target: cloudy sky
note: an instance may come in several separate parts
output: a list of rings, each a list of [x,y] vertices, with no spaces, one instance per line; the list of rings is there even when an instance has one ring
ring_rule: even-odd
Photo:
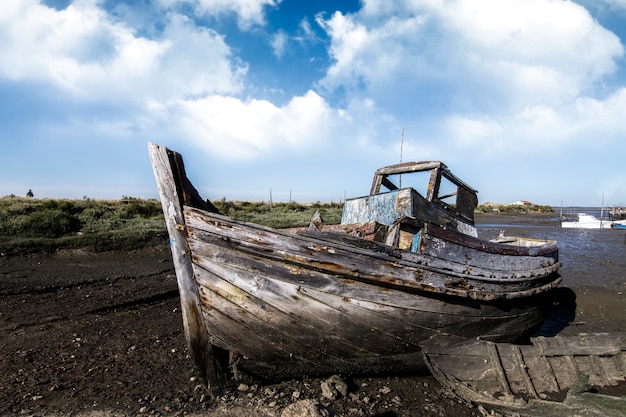
[[[606,207],[626,203],[626,0],[360,0],[8,0],[0,9],[0,195],[25,195],[30,188],[40,198],[88,198],[154,197],[158,195],[147,152],[149,140],[183,153],[190,178],[206,199],[263,200],[331,201],[368,194],[374,169],[399,162],[401,133],[404,128],[402,160],[442,160],[460,177],[479,190],[480,202],[511,202],[522,199],[538,204],[600,206],[603,195]]]

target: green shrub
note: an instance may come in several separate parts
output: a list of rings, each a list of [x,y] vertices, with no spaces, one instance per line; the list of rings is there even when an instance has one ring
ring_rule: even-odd
[[[81,227],[81,223],[79,219],[73,215],[57,209],[42,211],[36,211],[29,215],[24,217],[18,230],[18,233],[26,237],[38,237],[55,238],[78,232]]]
[[[0,250],[4,253],[42,250],[47,251],[59,248],[74,248],[81,247],[92,250],[127,249],[157,242],[166,243],[166,230],[160,202],[156,200],[127,199],[121,200],[64,200],[5,197],[0,199]]]
[[[294,202],[282,202],[274,203],[245,201],[241,202],[237,201],[227,201],[224,197],[220,200],[213,202],[216,207],[223,214],[236,220],[253,223],[275,228],[283,228],[308,226],[316,210],[319,210],[325,224],[335,224],[340,223],[343,205],[334,203],[324,203],[306,204]]]
[[[503,214],[515,214],[538,213],[550,213],[554,211],[552,207],[543,205],[528,204],[524,205],[514,204],[495,204],[490,203],[486,204],[482,204],[477,207],[475,211],[477,213],[493,213],[495,212]]]

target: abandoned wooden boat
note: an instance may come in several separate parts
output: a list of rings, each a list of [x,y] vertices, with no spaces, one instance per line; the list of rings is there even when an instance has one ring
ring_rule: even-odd
[[[605,334],[599,333],[574,336],[541,337],[532,338],[532,344],[524,345],[497,343],[477,339],[470,340],[449,335],[437,335],[423,344],[423,352],[427,366],[442,385],[470,404],[485,408],[493,415],[562,417],[567,416],[600,416],[605,417],[626,415],[626,334]]]
[[[284,231],[236,221],[219,214],[211,203],[202,199],[187,177],[180,154],[151,143],[149,150],[167,224],[180,293],[186,336],[201,377],[215,387],[229,365],[234,370],[300,370],[309,375],[329,372],[346,374],[374,370],[407,370],[422,360],[419,343],[439,332],[508,341],[522,337],[542,323],[550,303],[550,291],[560,283],[557,242],[509,237],[490,242],[477,237],[473,214],[478,200],[476,192],[455,176],[440,162],[411,163],[382,168],[375,173],[371,195],[345,202],[342,225],[326,226],[316,217],[307,230]],[[415,188],[395,186],[395,175],[426,174],[428,190],[422,195]],[[228,352],[229,364],[223,363],[224,352]]]

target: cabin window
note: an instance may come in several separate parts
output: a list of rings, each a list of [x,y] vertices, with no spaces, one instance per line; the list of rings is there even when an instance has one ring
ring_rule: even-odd
[[[462,181],[449,172],[445,165],[436,161],[421,162],[400,164],[383,168],[377,171],[373,181],[370,195],[382,194],[401,189],[412,189],[428,201],[437,205],[443,209],[449,214],[458,218],[462,218],[466,221],[473,222],[474,218],[474,211],[478,203],[477,193]]]
[[[458,191],[460,187],[455,184],[444,176],[442,176],[440,181],[439,188],[437,195],[437,199],[442,202],[452,207],[456,207],[456,202]]]
[[[445,206],[453,209],[462,216],[473,221],[474,215],[474,211],[477,205],[477,197],[474,192],[471,191],[462,186],[457,184],[449,179],[443,174],[441,178],[438,192],[435,201]]]
[[[385,187],[387,190],[392,191],[397,189],[412,188],[420,194],[425,197],[427,194],[430,178],[430,170],[422,171],[403,174],[394,174],[386,176],[381,185]]]
[[[457,210],[464,216],[469,219],[474,220],[474,212],[478,204],[478,199],[475,193],[466,189],[462,187],[459,187],[459,193],[457,197]]]

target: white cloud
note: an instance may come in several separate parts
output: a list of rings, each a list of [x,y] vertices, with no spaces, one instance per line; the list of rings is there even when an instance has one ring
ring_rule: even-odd
[[[607,145],[612,142],[618,144],[623,144],[623,139],[626,135],[626,101],[626,88],[622,87],[605,99],[601,100],[586,97],[582,97],[575,101],[567,115],[566,124],[575,126],[581,137],[593,138],[593,142],[591,142],[594,146]]]
[[[330,53],[336,62],[329,68],[325,83],[333,87],[337,87],[342,84],[347,85],[351,83],[353,72],[369,75],[363,61],[368,43],[373,43],[366,27],[339,12],[335,12],[331,19],[327,21],[322,20],[322,16],[318,16],[318,23],[323,26],[333,40],[330,49]]]
[[[197,27],[184,16],[170,14],[161,38],[153,39],[137,36],[131,28],[113,20],[99,7],[97,1],[77,0],[61,11],[40,5],[37,1],[9,2],[13,7],[3,8],[0,12],[0,55],[4,56],[0,69],[0,77],[16,81],[48,83],[79,99],[118,102],[142,102],[148,99],[194,96],[217,93],[236,94],[242,87],[241,77],[246,73],[246,66],[232,61],[231,53],[222,36],[210,30]]]
[[[299,28],[302,34],[301,38],[304,40],[305,39],[315,39],[316,35],[312,28],[310,23],[307,18],[303,18],[299,24]]]
[[[190,4],[199,15],[207,15],[216,16],[234,12],[237,16],[238,26],[242,29],[249,29],[255,25],[263,25],[266,23],[264,11],[264,7],[275,7],[283,0],[159,0],[160,4],[167,8],[172,8],[179,4]]]
[[[475,157],[490,157],[507,154],[520,156],[541,153],[547,154],[573,150],[596,149],[622,147],[623,138],[626,134],[626,92],[626,88],[622,88],[605,99],[601,100],[586,97],[582,97],[558,108],[542,105],[528,106],[518,112],[495,118],[487,116],[474,117],[457,115],[452,115],[446,118],[443,123],[442,138],[451,142],[453,148],[473,150]]]
[[[625,9],[626,11],[626,0],[595,0],[593,1],[597,1],[601,3],[605,3],[610,6],[618,8]]]
[[[177,142],[185,152],[197,150],[217,168],[232,169],[232,183],[222,183],[231,189],[243,167],[260,172],[277,161],[299,168],[306,163],[313,173],[322,162],[351,167],[341,174],[341,183],[349,183],[350,176],[367,191],[369,177],[375,168],[398,161],[400,130],[405,127],[404,160],[444,159],[453,169],[470,161],[472,169],[505,171],[515,164],[528,168],[537,158],[560,172],[570,166],[573,150],[602,157],[604,168],[608,158],[618,159],[626,129],[626,91],[623,87],[623,68],[613,77],[608,77],[623,58],[623,48],[616,36],[599,25],[586,11],[572,2],[547,0],[412,0],[405,2],[364,0],[360,11],[350,14],[317,15],[317,21],[330,37],[329,52],[332,62],[315,90],[295,95],[280,91],[285,104],[278,105],[253,94],[276,85],[250,85],[260,74],[248,77],[249,68],[226,43],[230,38],[200,25],[228,15],[237,18],[240,29],[268,32],[255,26],[265,24],[267,8],[278,6],[279,0],[160,0],[161,9],[150,4],[105,10],[102,0],[76,0],[62,11],[46,7],[36,0],[9,1],[0,10],[0,81],[12,91],[26,92],[25,104],[37,103],[22,87],[36,85],[54,97],[42,105],[45,120],[34,110],[20,124],[25,137],[60,138],[71,146],[85,138],[104,144],[101,149],[122,148],[140,141]],[[272,44],[276,57],[288,55],[301,65],[303,56],[326,61],[319,49],[323,44],[305,18],[294,32],[282,32],[277,20]],[[297,183],[307,189],[336,187],[333,197],[345,191],[326,173],[311,175],[311,184]],[[264,70],[273,71],[271,56],[261,63],[245,45],[239,45],[242,55],[250,57],[250,72],[258,62]],[[280,80],[284,72],[302,69],[279,65],[271,75]],[[485,185],[495,182],[491,189],[510,186],[485,174]],[[311,87],[303,83],[296,87],[302,92]]]
[[[484,140],[496,138],[502,134],[502,126],[494,120],[473,118],[458,116],[451,116],[447,121],[447,129],[451,138],[456,139],[459,146],[470,148],[481,146]]]
[[[458,2],[452,7],[442,9],[441,17],[453,36],[459,35],[464,49],[471,51],[472,55],[482,57],[482,64],[478,68],[498,78],[512,83],[518,92],[532,90],[538,99],[560,100],[558,91],[564,91],[568,98],[574,97],[591,83],[615,69],[615,59],[623,54],[623,48],[616,36],[596,23],[585,9],[573,3],[547,0],[508,0],[510,1]],[[546,95],[546,87],[556,83],[559,88],[551,87]]]
[[[330,54],[334,61],[320,85],[328,91],[345,93],[346,100],[370,100],[383,113],[394,115],[390,123],[406,127],[408,134],[425,144],[436,142],[447,149],[478,149],[487,157],[514,152],[530,154],[535,150],[553,151],[570,143],[578,144],[595,131],[602,132],[606,141],[616,139],[624,130],[623,91],[607,97],[603,78],[615,71],[617,60],[623,57],[624,49],[617,36],[599,25],[584,8],[571,2],[547,0],[423,1],[400,3],[381,0],[367,0],[359,12],[352,14],[335,13],[326,20],[317,19],[331,39]]]
[[[247,66],[241,63],[231,55],[230,49],[224,40],[223,36],[211,30],[194,26],[186,17],[178,15],[172,15],[172,19],[164,32],[163,36],[169,47],[167,53],[163,56],[161,70],[164,79],[159,81],[164,82],[169,88],[169,95],[174,95],[179,92],[185,95],[192,95],[197,96],[215,93],[229,94],[238,93],[242,88],[242,77],[247,73]]]
[[[294,97],[284,107],[279,107],[267,101],[254,99],[243,101],[236,98],[213,95],[198,99],[172,102],[164,109],[160,109],[161,113],[170,115],[173,125],[179,126],[181,137],[187,137],[200,147],[221,158],[231,160],[243,160],[278,152],[291,151],[300,152],[313,146],[321,145],[332,136],[330,134],[337,126],[339,114],[331,109],[322,97],[310,90],[303,96]]]
[[[275,56],[280,59],[288,52],[292,54],[294,49],[290,49],[290,42],[292,45],[300,46],[312,44],[320,42],[320,40],[312,29],[308,20],[305,18],[301,20],[296,33],[289,34],[280,28],[271,38],[270,45]]]
[[[390,90],[398,91],[397,101],[406,102],[410,98],[423,96],[435,87],[445,86],[448,96],[440,99],[454,107],[455,96],[463,96],[472,100],[466,107],[487,106],[502,108],[509,106],[525,106],[529,101],[541,104],[554,104],[573,99],[590,88],[597,79],[615,70],[615,59],[623,55],[623,48],[616,36],[603,28],[581,7],[573,3],[548,0],[503,0],[481,1],[460,0],[451,2],[415,1],[401,8],[395,3],[369,0],[360,13],[345,15],[337,12],[329,19],[319,21],[332,39],[330,52],[334,62],[321,84],[331,90],[344,88],[370,95],[379,103]]]
[[[273,52],[276,57],[280,59],[284,54],[289,40],[288,36],[284,31],[280,30],[272,36],[271,42],[270,42]]]

